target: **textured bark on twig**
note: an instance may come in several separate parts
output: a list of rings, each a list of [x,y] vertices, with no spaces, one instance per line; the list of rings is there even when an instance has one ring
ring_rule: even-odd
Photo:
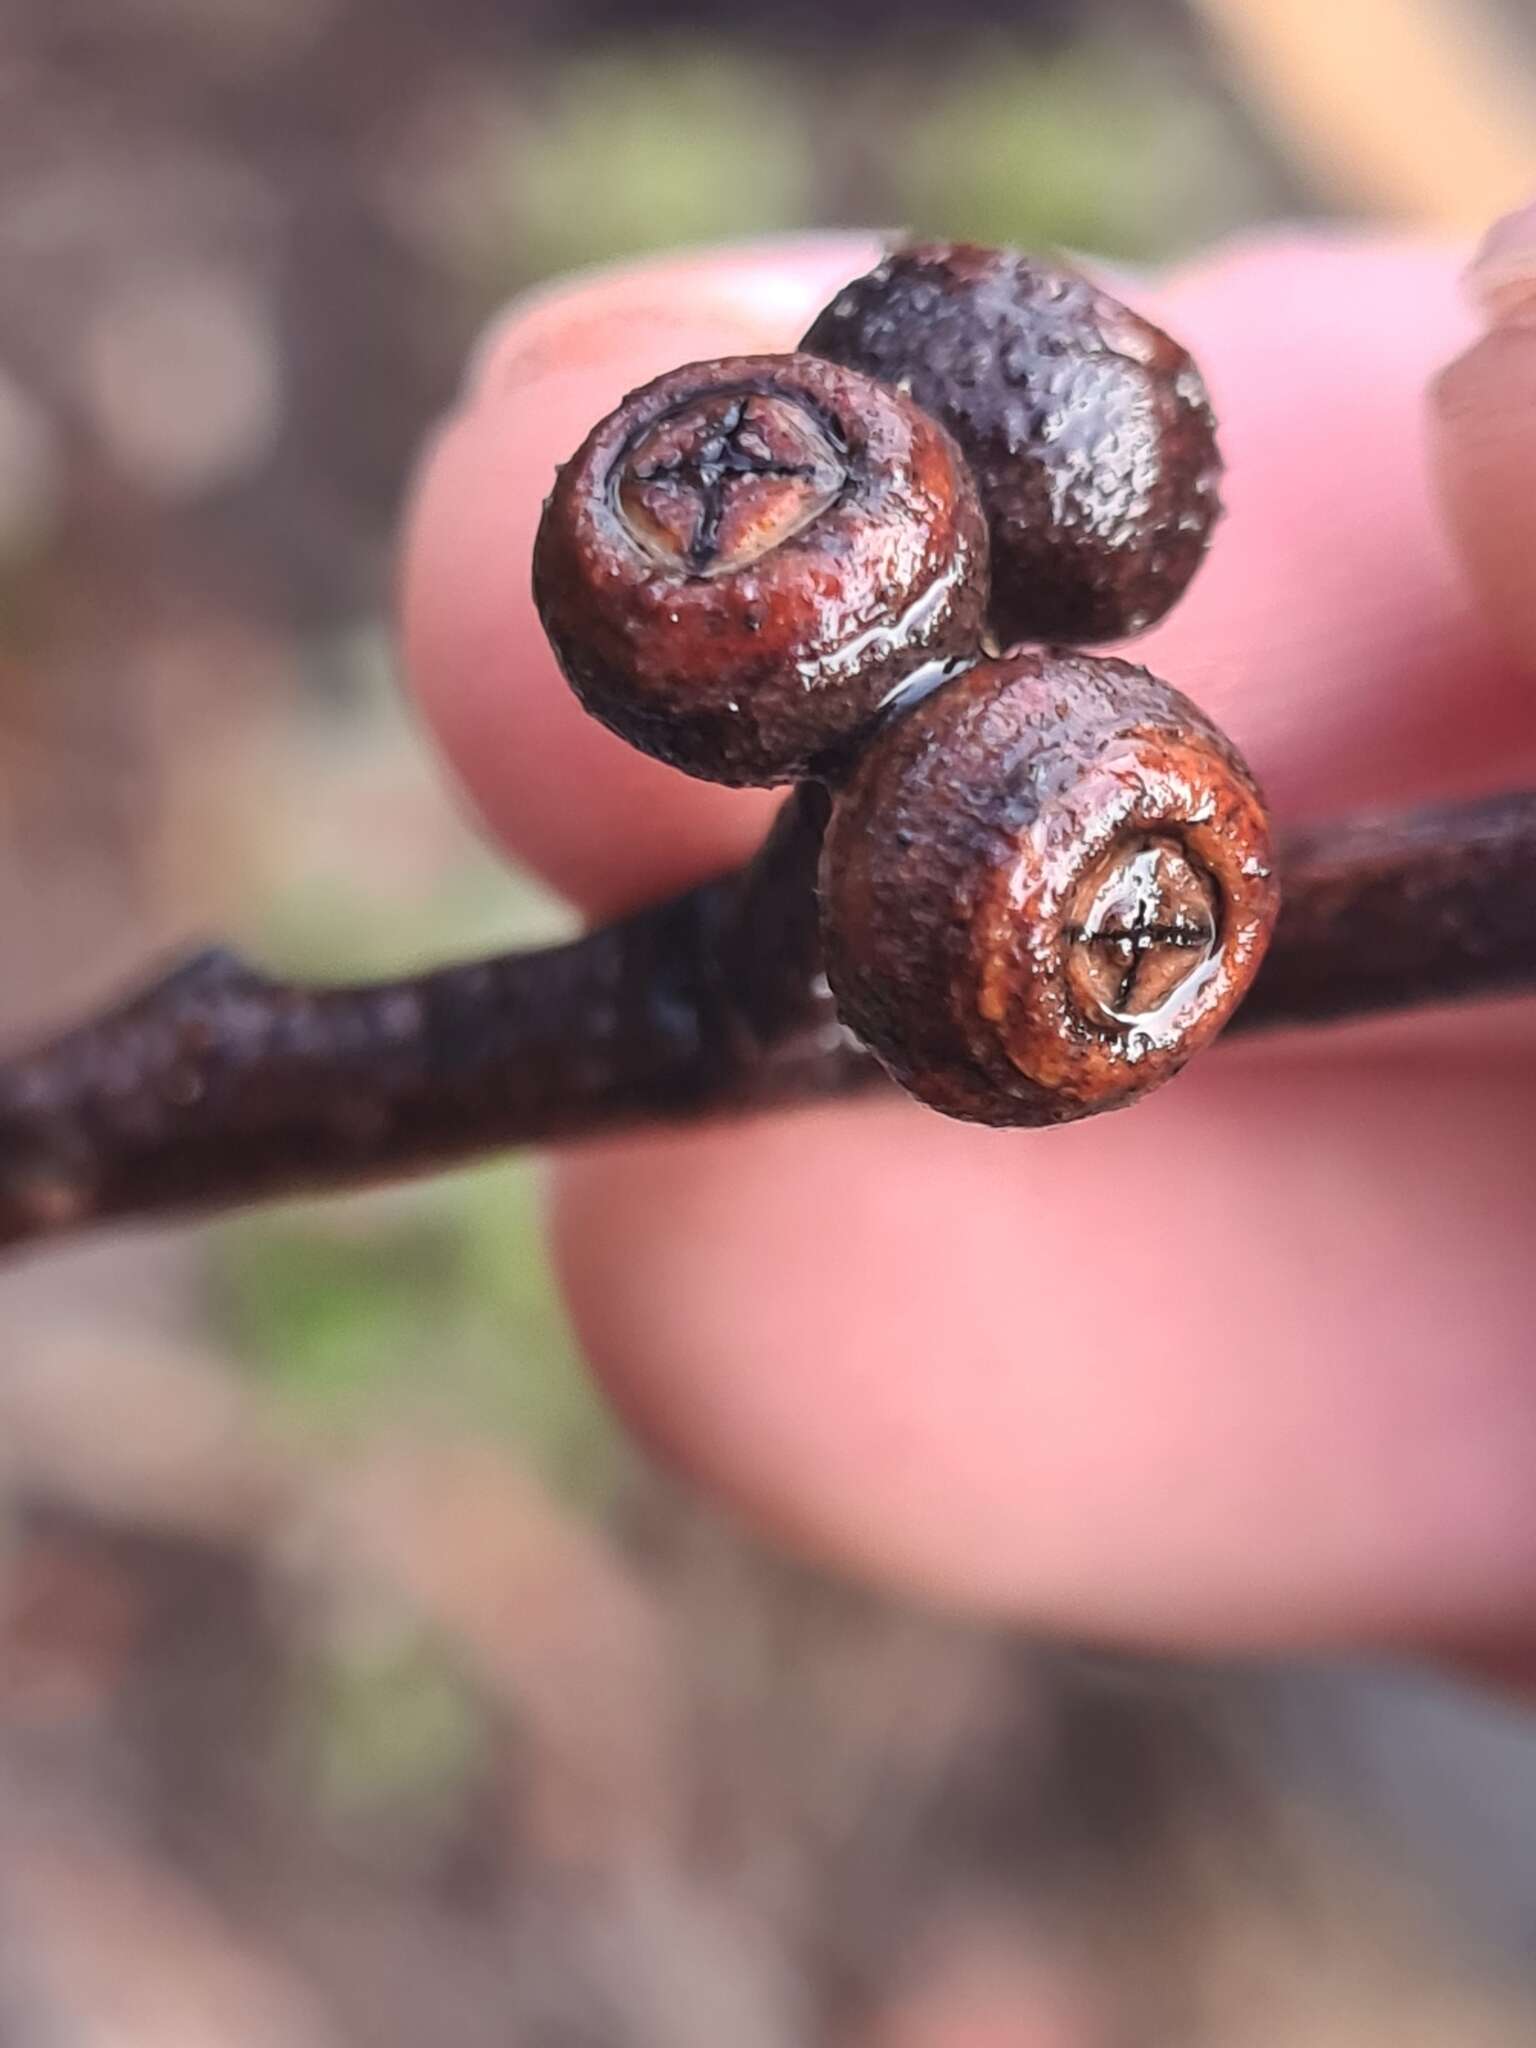
[[[813,878],[828,799],[809,785],[788,803],[761,854],[744,869],[555,948],[442,969],[367,987],[303,987],[270,980],[227,952],[200,953],[118,1008],[0,1067],[0,1246],[122,1218],[207,1209],[406,1176],[511,1147],[845,1093],[879,1078],[879,1070],[840,1026],[822,973]],[[1385,821],[1348,823],[1296,836],[1283,859],[1284,906],[1268,959],[1233,1029],[1273,1028],[1536,985],[1536,794],[1518,794]]]

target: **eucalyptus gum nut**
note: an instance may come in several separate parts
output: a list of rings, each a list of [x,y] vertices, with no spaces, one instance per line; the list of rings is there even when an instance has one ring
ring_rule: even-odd
[[[696,776],[737,785],[799,781],[856,738],[916,665],[970,655],[979,646],[987,589],[987,533],[972,478],[947,431],[904,397],[853,371],[804,355],[733,358],[681,368],[631,394],[561,469],[536,536],[533,585],[541,619],[564,673],[587,709],[631,744]]]
[[[1028,650],[971,667],[896,716],[866,748],[833,806],[820,864],[823,946],[840,1016],[907,1090],[929,1105],[964,1119],[999,1125],[1058,1124],[1130,1102],[1168,1079],[1215,1037],[1251,987],[1273,928],[1279,902],[1267,816],[1254,780],[1228,741],[1179,693],[1128,663],[1059,650]]]
[[[987,517],[992,551],[991,631],[1000,647],[1027,641],[1082,645],[1126,638],[1154,624],[1181,595],[1203,558],[1218,514],[1221,465],[1212,412],[1202,379],[1188,352],[1166,334],[1065,265],[1005,250],[938,244],[900,248],[838,295],[807,331],[801,347],[864,371],[909,395],[949,428],[972,467]]]

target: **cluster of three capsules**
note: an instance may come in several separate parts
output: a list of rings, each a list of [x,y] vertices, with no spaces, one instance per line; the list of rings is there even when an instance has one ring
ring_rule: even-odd
[[[534,547],[535,600],[558,661],[586,709],[635,746],[696,776],[744,786],[819,780],[833,792],[818,876],[825,966],[844,1021],[913,1095],[950,1114],[993,1124],[1052,1124],[1120,1105],[1166,1079],[1218,1032],[1253,981],[1278,909],[1267,817],[1253,778],[1229,742],[1187,698],[1138,667],[1082,650],[1142,631],[1169,609],[1199,566],[1219,511],[1220,456],[1203,380],[1181,346],[1072,270],[1008,252],[950,245],[903,248],[837,296],[792,353],[688,365],[629,395],[559,471]]]

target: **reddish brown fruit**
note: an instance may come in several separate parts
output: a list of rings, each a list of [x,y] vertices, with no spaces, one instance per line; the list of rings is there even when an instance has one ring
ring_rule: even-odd
[[[946,425],[972,465],[989,522],[993,564],[992,627],[1001,646],[1030,641],[1082,644],[1117,639],[1143,630],[1170,608],[1201,563],[1219,508],[1220,461],[1212,412],[1199,373],[1184,348],[1070,268],[1010,252],[962,245],[921,245],[900,250],[839,294],[808,331],[801,346],[899,387]]]
[[[991,1124],[1036,1125],[1064,1122],[1125,1103],[1171,1077],[1229,1018],[1258,970],[1279,906],[1267,821],[1257,786],[1231,746],[1181,694],[1127,663],[1058,651],[1029,651],[971,668],[892,720],[867,748],[833,810],[820,869],[828,972],[841,1015],[912,1094],[949,1114]]]
[[[541,618],[563,669],[586,708],[635,746],[704,778],[743,785],[797,780],[861,730],[914,665],[969,654],[978,644],[986,591],[986,531],[973,483],[948,433],[908,401],[856,372],[806,356],[738,358],[681,368],[634,393],[592,432],[558,477],[535,542],[534,587]]]

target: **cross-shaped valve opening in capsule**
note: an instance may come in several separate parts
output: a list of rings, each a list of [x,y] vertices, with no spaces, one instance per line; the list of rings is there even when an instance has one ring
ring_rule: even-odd
[[[1066,929],[1066,978],[1075,1004],[1084,1015],[1120,1023],[1133,1022],[1161,1010],[1216,948],[1221,918],[1218,886],[1176,838],[1146,835],[1117,845],[1080,881],[1071,904]]]
[[[645,429],[626,451],[617,471],[615,499],[620,516],[635,541],[658,562],[696,577],[717,576],[749,565],[809,526],[837,499],[848,474],[825,429],[804,405],[781,395],[724,390],[695,397]]]

